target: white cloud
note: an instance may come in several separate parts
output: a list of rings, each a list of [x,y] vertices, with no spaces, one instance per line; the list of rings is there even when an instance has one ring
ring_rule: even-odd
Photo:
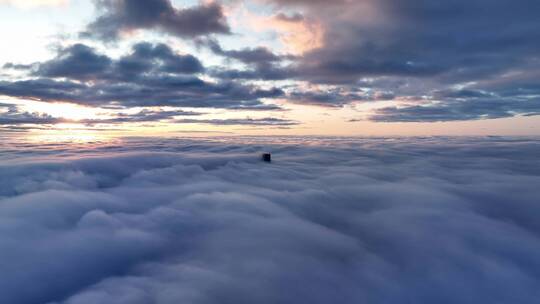
[[[96,303],[380,303],[534,303],[540,295],[540,232],[538,199],[540,179],[539,142],[535,140],[494,138],[456,139],[370,139],[321,141],[313,138],[278,139],[281,144],[246,138],[239,141],[211,141],[152,139],[131,139],[120,144],[71,148],[60,144],[39,151],[40,145],[14,148],[0,165],[0,303],[38,303],[85,304]],[[267,164],[258,159],[258,152],[273,151],[275,163]]]
[[[30,8],[44,6],[61,6],[65,5],[69,3],[69,0],[0,0],[0,4],[4,4],[16,6],[22,8]]]

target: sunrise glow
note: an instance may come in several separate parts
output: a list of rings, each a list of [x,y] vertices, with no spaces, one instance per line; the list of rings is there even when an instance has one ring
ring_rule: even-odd
[[[0,304],[538,304],[540,296],[540,0],[0,0],[0,269]]]

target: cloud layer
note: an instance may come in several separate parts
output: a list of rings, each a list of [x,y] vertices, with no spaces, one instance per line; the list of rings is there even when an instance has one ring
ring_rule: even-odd
[[[127,139],[76,146],[52,143],[22,144],[4,136],[0,142],[3,152],[0,156],[0,302],[19,304],[33,303],[78,304],[101,303],[344,303],[535,303],[540,295],[540,233],[538,200],[540,179],[539,142],[532,138],[429,138],[391,139],[243,138],[200,141],[183,139]],[[273,152],[273,164],[262,163],[258,158],[261,151]]]

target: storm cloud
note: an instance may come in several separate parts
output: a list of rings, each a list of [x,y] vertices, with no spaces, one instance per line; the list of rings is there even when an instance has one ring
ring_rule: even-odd
[[[539,140],[523,138],[393,138],[335,139],[290,137],[280,138],[245,138],[205,140],[133,138],[88,144],[85,148],[58,143],[20,144],[4,137],[0,144],[12,152],[0,154],[0,302],[17,304],[36,303],[84,304],[95,303],[327,303],[331,302],[350,303],[535,303],[540,295],[540,233],[538,200],[540,176]],[[272,165],[259,160],[259,151],[273,152]]]

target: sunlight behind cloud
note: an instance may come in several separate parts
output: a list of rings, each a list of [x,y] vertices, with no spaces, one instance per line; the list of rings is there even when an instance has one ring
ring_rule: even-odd
[[[111,141],[113,138],[112,134],[98,130],[88,129],[81,125],[77,124],[60,124],[55,126],[55,129],[45,130],[39,130],[29,133],[25,139],[32,143],[71,143],[69,144],[77,143],[106,142]]]
[[[24,109],[30,112],[34,112],[45,113],[55,117],[59,117],[76,120],[97,118],[104,110],[97,108],[86,107],[74,104],[60,103],[48,103],[29,101],[24,102]]]
[[[405,298],[420,303],[535,303],[538,296],[540,253],[539,197],[540,169],[537,140],[499,137],[469,138],[324,138],[300,137],[187,139],[183,138],[126,138],[112,141],[25,143],[2,140],[0,145],[9,145],[10,153],[0,155],[0,235],[2,270],[0,277],[0,303],[18,304],[35,303],[76,304],[156,304],[179,303],[210,304],[227,303],[336,303],[402,303]],[[272,152],[274,162],[264,165],[259,159],[259,150]],[[295,289],[283,284],[295,283]]]

